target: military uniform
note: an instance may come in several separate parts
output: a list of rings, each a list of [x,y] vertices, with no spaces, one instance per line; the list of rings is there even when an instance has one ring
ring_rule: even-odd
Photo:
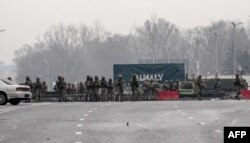
[[[124,81],[121,74],[120,76],[119,74],[119,77],[117,81],[116,82],[116,89],[118,93],[117,92],[116,100],[122,102],[123,100],[124,85]]]
[[[166,80],[163,85],[162,87],[163,89],[168,91],[169,89],[169,82]]]
[[[98,76],[95,76],[95,80],[93,84],[93,101],[96,102],[100,100],[99,96],[98,95],[99,90],[100,86],[100,82]]]
[[[43,94],[47,92],[48,91],[48,87],[45,81],[43,81],[42,86],[42,92]]]
[[[241,89],[242,90],[244,86],[242,83],[242,80],[240,79],[239,74],[236,74],[235,80],[234,84],[236,89],[237,94],[235,98],[239,100],[240,100]]]
[[[107,86],[108,95],[108,99],[109,101],[113,101],[116,99],[112,96],[114,95],[113,92],[113,84],[112,79],[109,79]]]
[[[32,95],[32,100],[34,98],[34,94],[32,81],[31,81],[29,76],[26,76],[26,82],[24,84],[27,86],[29,86],[33,96]],[[25,100],[25,102],[30,102],[30,99],[26,99],[28,100]]]
[[[105,78],[106,77],[102,77],[100,84],[101,90],[101,101],[105,101],[109,100],[107,93],[107,82]]]
[[[130,84],[132,92],[132,96],[131,101],[136,101],[139,95],[139,88],[138,90],[139,86],[139,83],[135,75],[133,75],[132,80],[131,78]]]
[[[150,98],[150,84],[149,80],[145,79],[147,80],[144,80],[143,85],[142,84],[143,90],[144,100],[149,100]]]
[[[58,81],[56,83],[57,89],[58,87],[59,95],[59,102],[61,102],[65,100],[65,94],[66,86],[66,82],[65,82],[63,77],[59,76],[58,77]]]
[[[202,82],[202,77],[200,74],[195,81],[195,85],[196,89],[195,87],[196,91],[198,100],[201,100],[202,96],[203,83]]]
[[[40,82],[40,78],[37,78],[35,83],[33,84],[34,86],[35,95],[36,101],[40,102],[41,96],[43,90],[41,80]]]

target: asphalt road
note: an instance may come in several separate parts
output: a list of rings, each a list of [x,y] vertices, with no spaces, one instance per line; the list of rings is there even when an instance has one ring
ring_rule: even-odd
[[[86,103],[23,103],[17,106],[5,105],[7,106],[0,106],[0,143],[188,143],[223,143],[223,126],[250,126],[250,101],[242,100],[238,101],[234,100],[225,100],[223,101],[167,101],[145,102],[126,102],[118,103],[119,102]]]

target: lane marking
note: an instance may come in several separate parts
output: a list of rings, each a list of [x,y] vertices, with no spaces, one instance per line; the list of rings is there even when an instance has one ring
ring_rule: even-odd
[[[200,125],[205,125],[205,123],[201,122],[197,123]]]
[[[83,133],[79,131],[80,132],[76,132],[76,135],[81,135]]]
[[[89,113],[94,112],[90,110],[89,112],[88,110]]]
[[[83,121],[85,119],[81,118],[80,121]]]
[[[36,107],[40,106],[49,105],[53,103],[43,103],[41,104],[30,104],[27,106],[12,107],[8,108],[0,109],[0,115],[2,113],[6,113],[12,111],[23,109],[29,108],[32,107]]]
[[[88,114],[84,114],[85,117],[89,115]]]
[[[220,133],[221,133],[223,132],[219,130],[215,130],[215,132]]]
[[[239,119],[235,118],[230,125],[234,125],[237,121]]]
[[[182,115],[186,115],[186,113],[182,113]]]
[[[180,112],[182,110],[179,109],[176,111]]]
[[[77,124],[77,127],[82,127],[82,124]]]
[[[188,117],[188,119],[193,120],[195,118],[191,117]]]
[[[77,143],[83,143],[81,142],[74,142]]]

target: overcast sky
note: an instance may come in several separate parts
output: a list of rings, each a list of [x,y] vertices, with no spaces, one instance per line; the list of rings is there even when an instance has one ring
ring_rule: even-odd
[[[213,21],[216,21],[221,19],[226,20],[233,20],[245,22],[250,21],[250,0],[0,0],[0,29],[5,29],[5,31],[0,33],[0,61],[4,61],[5,63],[9,64],[14,57],[14,51],[21,47],[24,44],[33,44],[40,33],[41,36],[51,25],[60,23],[67,24],[73,24],[77,25],[83,23],[90,25],[97,21],[101,23],[107,30],[116,33],[128,34],[132,27],[141,25],[145,20],[150,18],[151,15],[157,15],[157,17],[164,18],[169,21],[176,24],[179,28],[191,28],[200,25],[207,25]]]

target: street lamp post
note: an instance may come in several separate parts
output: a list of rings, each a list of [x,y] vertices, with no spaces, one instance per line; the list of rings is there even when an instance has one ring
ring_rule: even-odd
[[[215,41],[216,53],[216,75],[218,72],[218,52],[217,39],[218,36],[216,32],[214,32],[215,37]]]
[[[232,42],[233,50],[233,69],[234,67],[233,71],[235,75],[236,73],[236,69],[235,68],[236,64],[236,60],[235,45],[235,40],[234,42],[235,39],[236,29],[238,25],[243,24],[240,22],[238,23],[232,22],[231,23],[233,27],[233,44]]]

